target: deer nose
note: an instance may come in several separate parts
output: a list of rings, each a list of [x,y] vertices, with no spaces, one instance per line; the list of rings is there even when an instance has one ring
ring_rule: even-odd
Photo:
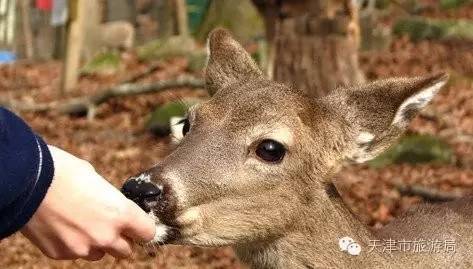
[[[150,181],[149,175],[142,174],[137,177],[132,177],[127,180],[121,188],[121,192],[129,199],[133,201],[145,211],[148,212],[151,210],[149,205],[155,204],[157,200],[161,197],[162,193],[163,187],[155,184]]]

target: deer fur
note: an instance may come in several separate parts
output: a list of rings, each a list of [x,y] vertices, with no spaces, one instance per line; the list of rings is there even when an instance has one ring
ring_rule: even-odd
[[[415,114],[431,100],[448,79],[444,73],[421,77],[387,79],[353,87],[336,89],[328,96],[317,99],[311,98],[302,91],[266,79],[248,53],[225,30],[219,29],[211,33],[208,44],[210,53],[205,77],[208,89],[214,94],[211,99],[191,108],[188,114],[189,131],[174,151],[156,166],[143,173],[164,191],[157,201],[151,201],[151,214],[155,217],[158,230],[155,239],[161,243],[203,246],[233,246],[240,259],[252,268],[443,268],[451,267],[470,268],[473,258],[470,246],[473,242],[472,200],[468,198],[437,205],[421,205],[411,210],[379,231],[373,232],[353,215],[341,199],[334,185],[334,176],[345,161],[363,162],[373,158],[397,140],[402,134]],[[456,251],[449,253],[417,253],[402,251],[387,253],[377,249],[369,251],[370,241],[375,239],[410,240],[455,240]],[[255,155],[255,148],[262,139],[273,139],[284,145],[287,150],[281,163],[267,163]],[[352,256],[339,249],[338,240],[346,235],[352,238],[363,248],[359,256]]]

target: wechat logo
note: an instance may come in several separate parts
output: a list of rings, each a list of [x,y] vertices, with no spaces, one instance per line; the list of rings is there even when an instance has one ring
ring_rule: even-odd
[[[346,252],[350,255],[354,256],[358,256],[361,252],[361,246],[352,239],[352,238],[346,236],[344,237],[339,239],[339,247],[341,251]]]

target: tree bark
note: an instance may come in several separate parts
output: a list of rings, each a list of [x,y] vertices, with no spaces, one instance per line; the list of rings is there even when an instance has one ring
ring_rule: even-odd
[[[172,0],[158,0],[157,3],[155,12],[153,12],[158,22],[158,33],[160,38],[167,38],[175,34],[174,20],[173,9],[173,4]]]
[[[359,68],[358,57],[359,36],[358,11],[352,0],[252,0],[264,17],[269,47],[269,59],[273,58],[275,62],[267,64],[273,67],[273,79],[299,88],[316,97],[324,96],[331,90],[339,86],[346,86],[364,82],[364,76]],[[270,54],[274,53],[274,57]]]
[[[425,200],[429,202],[443,202],[455,200],[468,195],[457,191],[447,192],[432,188],[424,186],[418,185],[409,185],[399,184],[395,186],[398,191],[403,195],[408,196],[420,196]]]
[[[87,0],[75,0],[69,2],[69,7],[70,17],[67,26],[67,39],[63,71],[61,81],[61,93],[72,90],[76,87],[78,81],[81,53],[84,37],[84,28],[83,28],[85,17],[88,15],[85,13],[86,9]]]
[[[186,2],[183,0],[175,0],[176,24],[177,23],[178,34],[184,36],[188,36],[189,34],[187,10]]]
[[[24,42],[25,53],[25,57],[28,59],[33,59],[34,55],[33,37],[32,28],[31,30],[30,9],[30,1],[26,0],[20,0],[20,9],[22,20],[22,27]]]

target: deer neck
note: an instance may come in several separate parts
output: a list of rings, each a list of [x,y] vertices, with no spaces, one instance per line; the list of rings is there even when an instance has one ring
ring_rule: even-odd
[[[384,258],[376,251],[368,253],[370,240],[376,239],[367,226],[359,221],[346,206],[334,186],[330,183],[325,190],[316,190],[313,194],[313,200],[293,224],[290,231],[283,236],[270,242],[240,246],[236,248],[238,256],[253,268],[311,268],[342,267],[356,265],[361,267],[384,262]],[[353,256],[340,250],[338,245],[339,239],[346,236],[353,238],[362,248],[361,256]]]
[[[328,237],[327,245],[330,242],[336,241],[338,248],[338,239],[344,236],[348,236],[361,242],[368,242],[373,239],[374,239],[372,233],[369,228],[356,217],[347,206],[337,190],[334,184],[330,183],[325,186],[323,193],[317,194],[320,200],[318,203],[324,203],[322,204],[315,204],[311,207],[318,215],[311,219],[314,223],[324,227],[318,227],[319,232],[321,228],[322,228]],[[322,218],[317,217],[322,215]]]

